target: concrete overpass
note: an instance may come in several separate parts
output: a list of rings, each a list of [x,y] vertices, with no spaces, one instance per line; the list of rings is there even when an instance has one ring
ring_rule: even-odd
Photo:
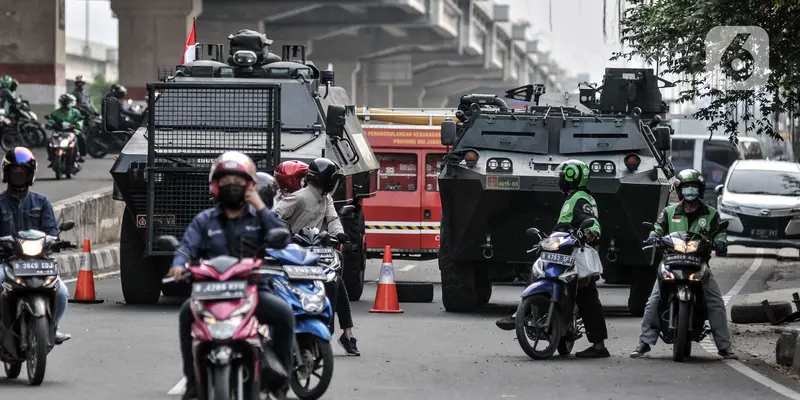
[[[480,83],[509,88],[534,82],[556,89],[560,78],[549,60],[542,61],[535,42],[528,35],[526,23],[510,23],[509,7],[488,0],[138,0],[109,0],[119,23],[119,77],[133,99],[144,99],[145,84],[157,80],[159,69],[172,69],[180,62],[185,39],[193,19],[197,18],[197,40],[206,43],[227,43],[227,35],[243,28],[258,29],[275,41],[273,51],[279,53],[281,44],[307,44],[309,58],[322,68],[332,63],[336,72],[336,84],[349,90],[353,103],[375,107],[420,107],[426,104],[440,104],[448,96]],[[20,93],[42,109],[51,107],[59,94],[65,92],[63,0],[44,0],[32,1],[0,0],[0,9],[11,11],[0,14],[0,74],[10,74],[20,81]]]

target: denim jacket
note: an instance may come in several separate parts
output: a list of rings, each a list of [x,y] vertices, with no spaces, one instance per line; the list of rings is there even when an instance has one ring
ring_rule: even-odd
[[[57,224],[52,205],[44,195],[30,191],[19,198],[5,191],[0,194],[0,236],[7,236],[15,234],[19,231],[33,229],[38,230],[50,235],[54,236],[58,234]]]

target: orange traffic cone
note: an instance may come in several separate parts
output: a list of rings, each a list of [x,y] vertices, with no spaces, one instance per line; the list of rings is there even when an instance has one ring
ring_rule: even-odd
[[[368,311],[372,313],[403,313],[403,310],[399,308],[399,304],[396,285],[395,283],[392,259],[390,245],[385,245],[384,256],[375,300],[373,308]]]
[[[70,303],[98,304],[103,302],[105,300],[96,299],[93,272],[91,264],[91,246],[90,241],[87,237],[84,241],[83,249],[75,292],[74,298],[69,300]]]

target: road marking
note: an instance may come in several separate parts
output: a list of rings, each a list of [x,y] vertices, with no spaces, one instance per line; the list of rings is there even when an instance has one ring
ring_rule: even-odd
[[[169,395],[183,395],[187,381],[185,377],[184,377],[166,394]]]
[[[750,368],[737,360],[728,360],[722,359],[723,363],[727,365],[751,379],[770,389],[792,400],[800,400],[800,393],[797,392],[779,383],[774,381]],[[739,294],[751,277],[761,266],[763,262],[763,249],[757,249],[758,256],[753,262],[749,269],[744,273],[736,283],[723,297],[726,307],[732,298]],[[701,347],[709,353],[713,355],[717,355],[717,349],[710,336],[704,339],[701,343]]]
[[[119,271],[116,271],[112,272],[106,273],[95,275],[94,274],[94,278],[104,278],[119,275]],[[69,283],[76,282],[78,278],[74,278],[70,279],[62,280],[63,283]]]
[[[415,265],[408,265],[399,269],[399,271],[406,272],[411,270],[415,268],[417,266]]]

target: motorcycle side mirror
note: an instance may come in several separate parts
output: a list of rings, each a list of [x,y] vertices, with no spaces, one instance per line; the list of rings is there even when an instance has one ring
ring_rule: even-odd
[[[580,227],[582,229],[587,229],[591,227],[595,224],[596,220],[597,219],[591,218],[590,218],[581,222]]]
[[[157,237],[155,244],[160,248],[169,251],[174,251],[178,249],[180,245],[179,241],[174,236],[170,235],[165,235]]]
[[[328,244],[329,243],[331,238],[330,234],[326,231],[322,231],[316,236],[319,238],[320,242],[324,244]]]
[[[59,231],[67,231],[72,230],[75,226],[75,222],[71,220],[68,220],[63,222],[58,226]]]
[[[16,241],[11,237],[7,236],[7,237],[0,238],[0,249],[7,253],[13,253],[15,249],[16,245]]]
[[[352,215],[355,211],[355,206],[351,205],[345,205],[340,209],[339,214],[341,216],[348,216]]]
[[[729,225],[729,221],[725,220],[725,221],[720,222],[718,230],[721,232],[727,230],[727,229]]]
[[[103,130],[107,133],[118,131],[120,126],[120,111],[121,107],[119,99],[112,97],[105,97],[102,102],[101,109],[103,118]]]
[[[715,186],[715,193],[718,195],[722,195],[723,190],[724,186],[722,184]]]
[[[653,229],[654,231],[654,224],[651,222],[643,222],[642,225],[652,231]]]
[[[539,238],[540,236],[540,232],[537,228],[533,227],[526,230],[526,234],[531,238]]]
[[[285,228],[277,228],[270,230],[267,234],[266,240],[268,248],[277,249],[281,249],[285,248],[288,241],[291,237],[291,234],[289,230]]]

